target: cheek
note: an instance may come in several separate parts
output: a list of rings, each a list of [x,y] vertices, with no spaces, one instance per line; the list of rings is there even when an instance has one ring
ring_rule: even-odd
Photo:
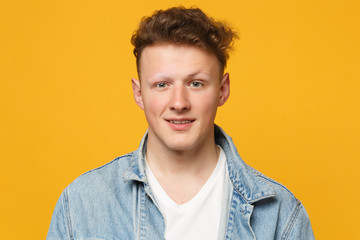
[[[195,102],[196,103],[202,103],[201,106],[202,110],[205,111],[216,111],[217,108],[219,103],[219,96],[218,92],[214,92],[212,91],[205,94],[199,95]]]
[[[143,100],[145,111],[147,111],[147,114],[154,114],[162,111],[166,105],[166,102],[164,97],[160,95],[156,94],[158,95],[150,95],[144,96]]]
[[[212,124],[214,121],[216,115],[218,104],[218,103],[217,99],[211,98],[208,95],[206,98],[202,99],[198,99],[197,103],[194,108],[195,111],[195,108],[197,112],[201,115],[205,125]]]

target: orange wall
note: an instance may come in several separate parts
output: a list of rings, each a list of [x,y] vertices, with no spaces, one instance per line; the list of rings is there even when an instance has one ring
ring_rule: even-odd
[[[317,239],[359,239],[359,184],[360,156],[359,103],[360,7],[358,1],[284,1],[227,1],[169,1],[92,1],[86,0],[39,1],[3,0],[0,5],[0,187],[0,230],[2,239],[45,239],[54,206],[62,190],[81,173],[106,163],[117,156],[135,149],[147,127],[143,115],[132,99],[130,78],[136,77],[135,64],[129,39],[141,16],[150,14],[153,10],[181,4],[188,6],[197,5],[217,19],[226,19],[242,34],[229,63],[232,88],[229,102],[219,110],[217,121],[233,138],[246,162],[264,173],[288,186],[304,204],[310,216]]]

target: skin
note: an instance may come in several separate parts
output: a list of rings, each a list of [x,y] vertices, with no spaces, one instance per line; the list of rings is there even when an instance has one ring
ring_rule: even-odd
[[[197,193],[206,182],[215,168],[218,159],[219,151],[215,143],[214,134],[214,124],[217,108],[225,103],[229,96],[230,87],[229,76],[226,72],[222,77],[220,64],[215,55],[200,48],[189,46],[168,45],[149,46],[144,49],[140,59],[140,81],[132,79],[133,92],[136,103],[144,111],[148,124],[148,142],[146,155],[149,165],[157,179],[169,196],[176,202],[180,204],[187,202]]]

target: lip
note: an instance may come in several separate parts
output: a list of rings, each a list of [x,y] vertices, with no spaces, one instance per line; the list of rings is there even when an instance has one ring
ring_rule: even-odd
[[[168,124],[170,127],[172,129],[176,131],[184,131],[189,129],[193,124],[195,120],[196,119],[184,118],[168,118],[170,119],[165,119]]]

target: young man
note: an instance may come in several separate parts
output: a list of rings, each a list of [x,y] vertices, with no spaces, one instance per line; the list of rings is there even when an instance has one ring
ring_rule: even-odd
[[[179,7],[156,12],[150,17],[143,19],[132,38],[137,64],[139,80],[131,79],[135,101],[140,108],[144,110],[148,125],[148,130],[141,142],[138,150],[118,158],[104,166],[84,174],[77,179],[64,190],[56,206],[47,239],[166,239],[170,240],[187,239],[314,239],[307,213],[302,205],[285,187],[261,174],[244,163],[240,157],[230,137],[214,123],[217,108],[225,103],[230,95],[229,74],[224,72],[229,51],[236,34],[227,26],[208,17],[200,9],[187,9]]]

